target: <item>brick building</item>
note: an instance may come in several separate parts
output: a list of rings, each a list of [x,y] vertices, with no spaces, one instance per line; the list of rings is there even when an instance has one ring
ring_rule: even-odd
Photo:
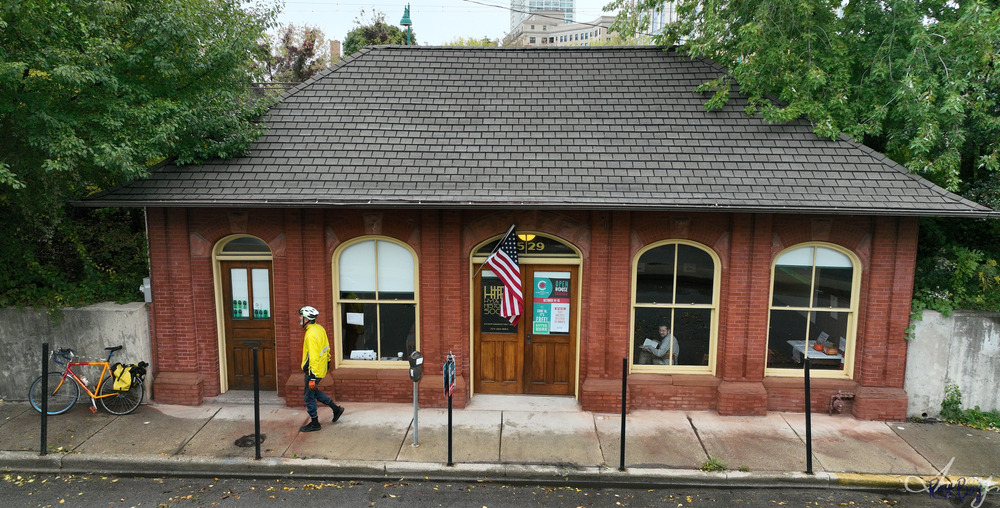
[[[906,339],[920,215],[983,217],[992,211],[940,189],[857,142],[817,138],[806,120],[774,125],[746,115],[738,86],[726,107],[708,112],[695,87],[726,72],[712,62],[650,47],[494,48],[375,47],[365,49],[286,93],[267,119],[271,128],[244,157],[196,166],[159,165],[149,177],[97,195],[89,206],[146,206],[151,258],[154,399],[166,403],[199,404],[204,397],[249,386],[251,348],[259,347],[264,389],[275,390],[291,405],[301,404],[301,335],[296,310],[306,304],[318,307],[334,348],[332,372],[322,383],[340,400],[408,402],[413,392],[403,357],[418,349],[426,358],[421,404],[443,407],[440,370],[449,351],[458,358],[457,407],[484,392],[575,396],[586,410],[615,411],[620,405],[623,358],[628,369],[630,409],[713,409],[726,416],[803,410],[803,357],[812,359],[814,409],[824,411],[831,395],[846,389],[856,394],[853,415],[866,419],[904,419]],[[517,226],[526,312],[516,327],[498,317],[499,278],[481,265],[511,225]]]

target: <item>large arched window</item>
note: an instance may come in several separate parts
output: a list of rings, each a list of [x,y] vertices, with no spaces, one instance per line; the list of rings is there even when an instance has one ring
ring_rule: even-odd
[[[807,353],[812,368],[828,372],[825,377],[851,377],[859,274],[857,259],[850,253],[830,245],[814,244],[794,247],[780,254],[774,263],[768,336],[767,375],[801,375],[804,359]]]
[[[375,362],[404,362],[411,352],[418,348],[417,271],[416,256],[408,246],[394,240],[380,237],[366,237],[346,244],[340,248],[334,257],[337,263],[336,272],[338,327],[337,353],[340,361],[356,362],[360,365]]]
[[[702,246],[693,243],[675,241],[655,244],[640,252],[634,269],[633,326],[631,354],[633,372],[687,372],[712,373],[714,366],[717,322],[718,282],[718,261],[714,253]]]

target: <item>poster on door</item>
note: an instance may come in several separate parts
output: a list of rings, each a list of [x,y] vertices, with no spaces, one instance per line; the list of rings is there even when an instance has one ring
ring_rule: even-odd
[[[502,302],[504,287],[502,281],[490,271],[485,270],[481,279],[481,290],[482,300],[480,304],[481,314],[481,333],[517,333],[518,327],[510,323],[508,319],[500,316],[500,310]]]
[[[534,334],[569,333],[570,290],[570,272],[535,272],[533,284],[533,310],[532,329]]]

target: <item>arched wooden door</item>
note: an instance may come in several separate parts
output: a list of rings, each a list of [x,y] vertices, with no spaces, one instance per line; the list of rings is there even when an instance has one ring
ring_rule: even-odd
[[[258,349],[258,370],[261,390],[272,391],[277,390],[274,322],[272,305],[273,299],[271,261],[220,261],[224,310],[224,329],[228,388],[232,390],[253,390],[253,347]]]
[[[474,282],[474,359],[474,389],[476,393],[495,394],[528,394],[571,395],[575,394],[578,301],[577,294],[579,288],[578,267],[571,265],[540,265],[522,264],[520,268],[524,293],[524,314],[517,326],[512,326],[506,319],[499,316],[499,307],[503,289],[500,279],[487,268],[478,273]]]

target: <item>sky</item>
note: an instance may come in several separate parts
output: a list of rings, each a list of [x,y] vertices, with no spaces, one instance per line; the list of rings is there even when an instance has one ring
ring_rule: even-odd
[[[410,0],[410,17],[413,23],[412,28],[420,45],[441,45],[459,37],[502,39],[510,29],[510,1],[496,0],[426,0],[414,2]],[[285,0],[284,8],[277,20],[281,24],[309,24],[322,30],[328,40],[344,40],[347,33],[355,27],[354,22],[364,8],[366,21],[371,20],[371,11],[379,11],[385,14],[385,19],[388,24],[397,26],[406,6],[406,1],[379,0],[375,3],[367,3],[363,0],[348,0],[344,2],[329,0]],[[603,14],[601,8],[612,0],[576,0],[576,22],[591,22]]]

